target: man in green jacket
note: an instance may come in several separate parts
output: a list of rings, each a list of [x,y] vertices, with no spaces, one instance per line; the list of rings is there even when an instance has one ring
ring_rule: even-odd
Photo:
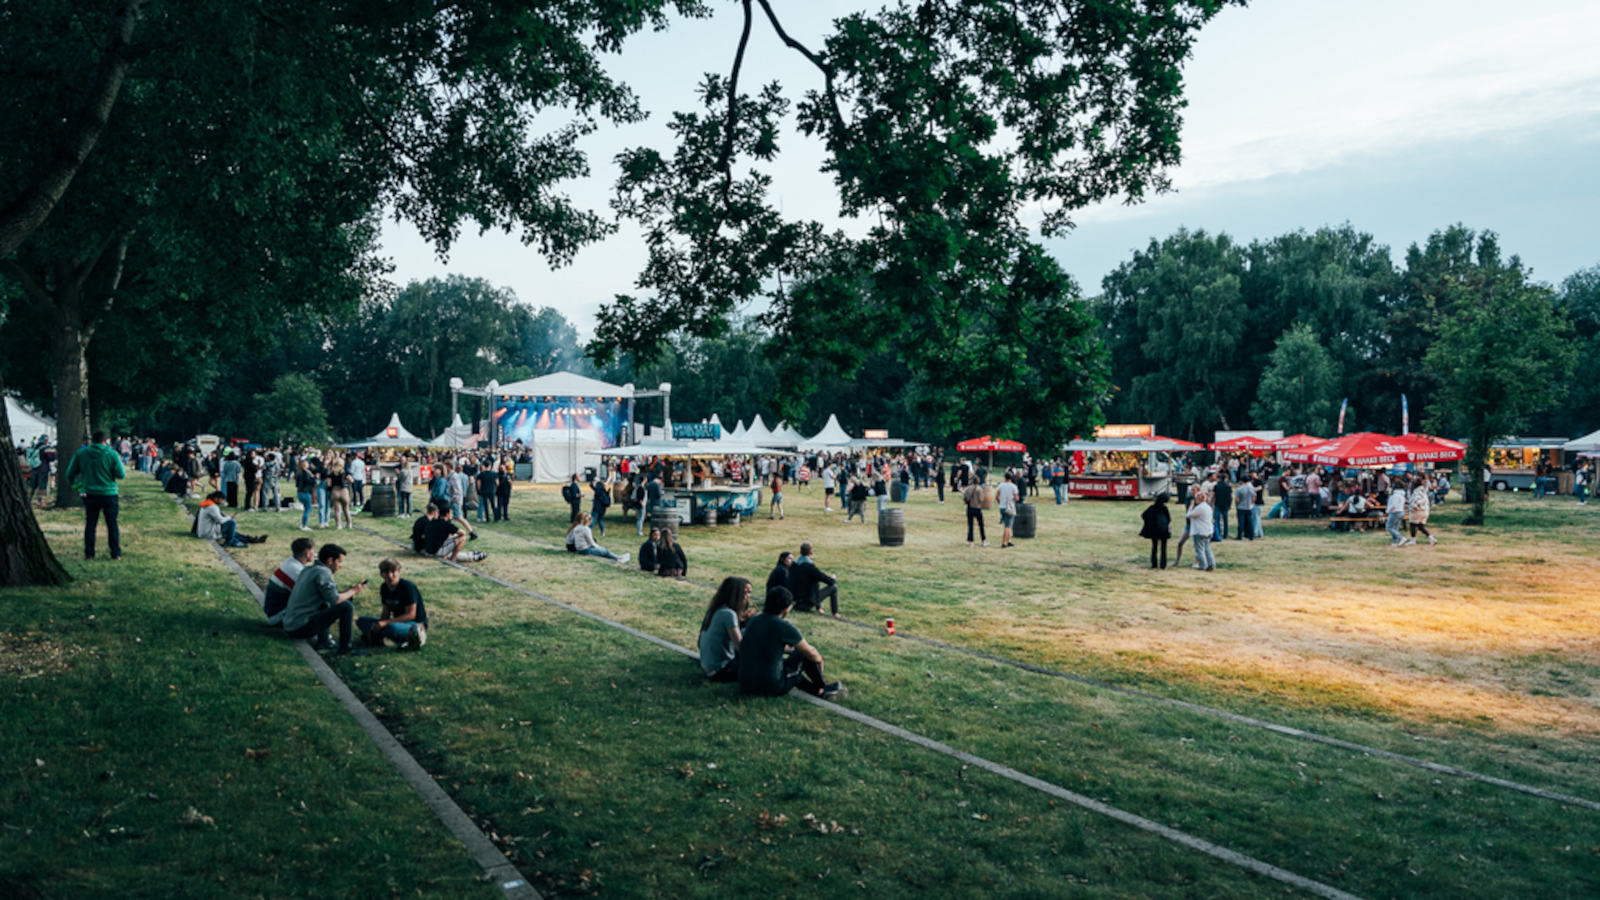
[[[100,515],[104,515],[108,532],[108,548],[112,559],[121,559],[120,535],[118,523],[119,498],[117,481],[126,477],[127,472],[121,456],[109,446],[107,434],[103,431],[95,431],[92,438],[92,443],[81,448],[73,455],[65,474],[68,483],[73,485],[82,496],[86,517],[84,537],[85,559],[95,559],[96,532]]]

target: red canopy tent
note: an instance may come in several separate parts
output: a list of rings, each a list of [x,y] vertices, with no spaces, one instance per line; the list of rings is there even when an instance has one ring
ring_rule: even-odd
[[[1462,459],[1463,453],[1461,449],[1413,436],[1398,436],[1361,432],[1283,452],[1283,458],[1290,462],[1308,462],[1320,465],[1363,467],[1368,466],[1384,466],[1405,463],[1452,461]]]
[[[987,451],[989,455],[989,468],[993,467],[992,453],[996,451],[1026,453],[1027,447],[1019,441],[1000,439],[994,439],[990,434],[957,443],[958,452],[982,452]]]
[[[1260,438],[1247,435],[1243,435],[1228,440],[1216,442],[1206,445],[1207,450],[1228,452],[1235,451],[1248,451],[1253,452],[1270,451],[1278,449],[1276,440]]]
[[[1295,449],[1315,444],[1326,443],[1329,439],[1316,437],[1308,434],[1301,433],[1282,438],[1274,442],[1272,449],[1280,451]]]

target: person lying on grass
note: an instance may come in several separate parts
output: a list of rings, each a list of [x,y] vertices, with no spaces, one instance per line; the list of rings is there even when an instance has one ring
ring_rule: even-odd
[[[773,588],[766,596],[762,613],[749,619],[742,633],[737,652],[739,682],[742,693],[765,696],[782,696],[797,686],[803,691],[825,699],[838,699],[846,693],[840,682],[825,683],[823,676],[823,657],[787,618],[794,604],[793,595],[785,588]]]
[[[269,625],[281,625],[282,616],[294,587],[302,571],[313,561],[315,544],[310,538],[300,537],[291,542],[290,556],[280,563],[269,578],[265,591],[263,609]]]
[[[440,559],[454,562],[461,561],[461,555],[467,536],[457,525],[452,503],[446,501],[435,501],[436,516],[427,522],[424,531],[423,554]],[[479,561],[487,557],[484,552],[468,552],[465,561]]]
[[[596,543],[589,525],[590,519],[589,513],[576,513],[574,524],[567,534],[566,543],[573,552],[604,558],[620,564],[625,564],[630,558],[630,554],[622,554],[620,557]]]
[[[367,651],[350,645],[353,610],[352,599],[365,587],[365,580],[342,592],[337,589],[334,576],[342,567],[346,553],[342,547],[330,543],[322,546],[318,552],[316,563],[307,567],[300,573],[283,614],[282,623],[287,636],[296,639],[314,638],[313,646],[320,651],[334,647],[328,633],[329,626],[337,622],[339,627],[338,655],[365,655]]]
[[[747,579],[731,576],[724,580],[710,602],[703,618],[699,636],[699,659],[702,670],[709,681],[734,682],[739,680],[739,668],[738,657],[742,636],[740,628],[750,619],[752,612],[748,606],[753,587]]]
[[[418,650],[427,643],[428,620],[425,605],[419,590],[413,582],[399,577],[402,565],[397,559],[387,558],[379,562],[381,617],[362,616],[355,621],[367,646],[382,647],[386,640],[391,640],[402,649]]]
[[[241,533],[237,529],[237,524],[234,518],[221,512],[221,504],[226,496],[220,491],[213,491],[201,502],[196,522],[196,536],[204,540],[214,540],[226,547],[240,547],[256,543],[264,543],[267,539],[266,535],[253,536]]]

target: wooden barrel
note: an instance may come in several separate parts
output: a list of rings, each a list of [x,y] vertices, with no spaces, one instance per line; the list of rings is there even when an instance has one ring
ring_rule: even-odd
[[[989,510],[993,509],[996,501],[997,491],[995,487],[987,486],[982,486],[982,503],[981,508],[985,510]]]
[[[1013,525],[1013,538],[1036,538],[1037,516],[1037,510],[1035,504],[1025,503],[1017,503],[1015,519]]]
[[[669,531],[676,538],[679,534],[679,520],[675,511],[657,510],[649,515],[648,522],[649,528]]]
[[[902,546],[905,541],[905,520],[903,508],[890,508],[883,511],[878,517],[877,526],[880,545],[885,546]]]
[[[1312,504],[1310,492],[1303,490],[1291,490],[1287,496],[1287,505],[1290,518],[1309,518],[1312,513]]]
[[[395,487],[391,484],[375,484],[368,488],[365,511],[376,518],[388,518],[395,517],[397,513],[396,496]]]

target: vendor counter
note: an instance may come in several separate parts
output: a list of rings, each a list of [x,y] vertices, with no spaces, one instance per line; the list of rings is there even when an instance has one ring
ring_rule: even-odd
[[[710,515],[725,520],[734,515],[751,516],[761,509],[763,491],[759,485],[705,485],[692,488],[674,488],[664,491],[658,511],[675,514],[681,524],[704,524]]]

